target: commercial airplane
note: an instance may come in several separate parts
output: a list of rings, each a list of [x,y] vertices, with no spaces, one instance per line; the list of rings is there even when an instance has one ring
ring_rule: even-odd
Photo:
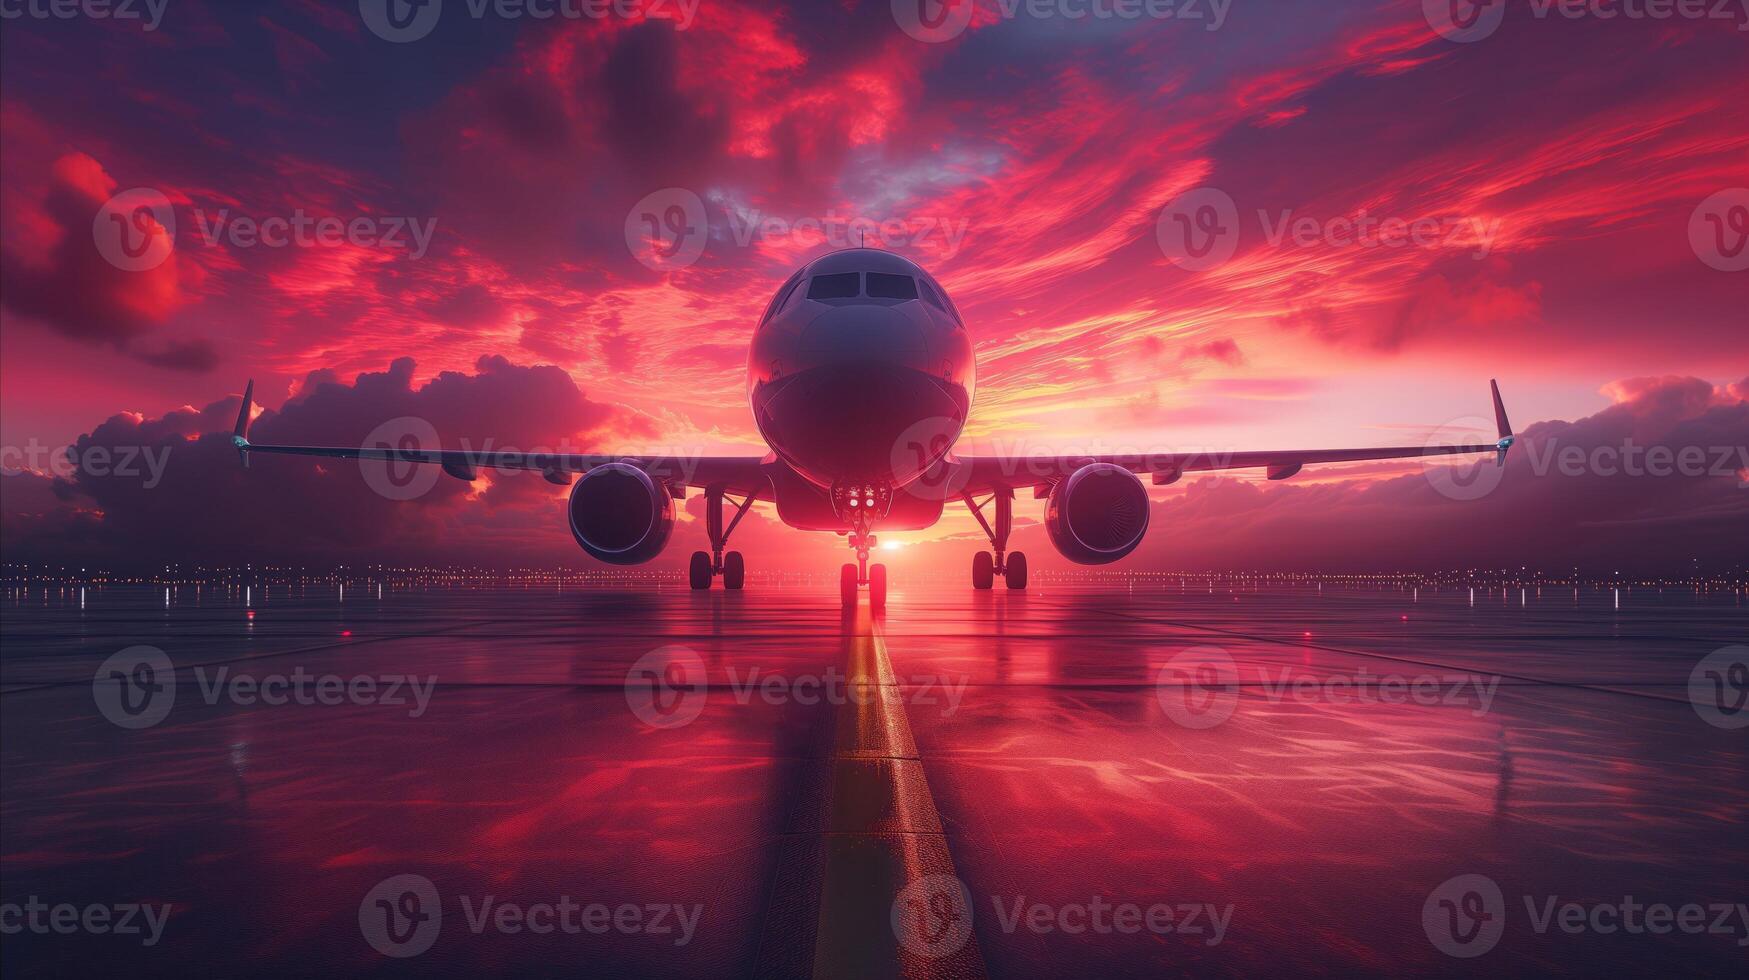
[[[1149,523],[1149,498],[1138,474],[1149,475],[1154,486],[1174,483],[1188,472],[1262,467],[1270,480],[1288,479],[1307,464],[1494,452],[1500,466],[1514,441],[1496,383],[1492,386],[1498,441],[1486,444],[1355,449],[1018,457],[958,456],[951,451],[972,406],[975,367],[972,343],[960,314],[941,285],[916,263],[876,248],[849,248],[822,256],[797,270],[777,291],[753,332],[748,371],[749,398],[757,427],[771,450],[765,456],[695,457],[256,445],[245,438],[252,409],[252,381],[247,388],[232,440],[246,466],[251,453],[292,454],[439,465],[449,475],[472,482],[481,467],[539,471],[554,484],[573,486],[567,507],[569,528],[584,551],[603,562],[626,565],[648,562],[664,549],[675,525],[675,503],[690,487],[704,491],[710,551],[691,555],[690,587],[707,590],[719,575],[726,589],[742,589],[746,565],[739,551],[724,551],[730,537],[755,500],[770,499],[787,526],[845,535],[858,560],[841,568],[841,598],[850,607],[866,585],[871,607],[885,605],[886,567],[868,561],[877,530],[919,530],[936,524],[949,500],[965,503],[990,540],[991,549],[973,555],[972,586],[989,590],[1000,575],[1009,589],[1025,589],[1028,574],[1025,554],[1007,551],[1016,491],[1030,490],[1045,503],[1044,523],[1053,546],[1077,564],[1106,564],[1125,557],[1140,543]]]

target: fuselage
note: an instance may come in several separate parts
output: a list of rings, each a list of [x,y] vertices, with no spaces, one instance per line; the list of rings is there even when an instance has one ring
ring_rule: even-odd
[[[839,499],[877,487],[883,494],[907,486],[948,453],[963,428],[973,398],[975,361],[967,329],[944,289],[918,265],[896,254],[858,247],[830,253],[801,268],[780,287],[754,332],[749,359],[749,398],[757,427],[775,455],[805,480]]]

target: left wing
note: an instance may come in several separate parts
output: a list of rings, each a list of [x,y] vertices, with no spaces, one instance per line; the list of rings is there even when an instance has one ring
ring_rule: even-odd
[[[540,471],[550,483],[568,485],[574,475],[608,463],[623,462],[642,468],[655,479],[676,489],[687,487],[718,488],[731,493],[759,496],[769,491],[769,479],[761,468],[768,458],[749,456],[734,457],[589,454],[509,451],[439,450],[418,448],[263,445],[250,442],[246,436],[252,408],[252,380],[247,387],[231,441],[245,467],[252,453],[262,453],[439,465],[445,473],[468,482],[477,478],[480,469]]]
[[[1504,465],[1506,453],[1515,442],[1496,382],[1491,381],[1494,412],[1499,439],[1492,443],[1450,446],[1436,445],[1371,448],[1266,451],[1088,455],[1051,457],[950,457],[949,466],[963,469],[943,475],[942,482],[966,494],[985,494],[1001,489],[1033,489],[1041,492],[1090,462],[1112,463],[1139,474],[1151,474],[1154,486],[1176,483],[1185,473],[1237,469],[1265,468],[1268,480],[1288,479],[1309,464],[1361,461],[1494,452],[1497,465]]]

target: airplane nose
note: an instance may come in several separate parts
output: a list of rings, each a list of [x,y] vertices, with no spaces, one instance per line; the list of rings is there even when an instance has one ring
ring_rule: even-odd
[[[925,356],[927,352],[923,332],[915,322],[896,308],[872,304],[839,306],[823,311],[807,324],[800,336],[801,353],[824,361],[867,360],[906,361]]]

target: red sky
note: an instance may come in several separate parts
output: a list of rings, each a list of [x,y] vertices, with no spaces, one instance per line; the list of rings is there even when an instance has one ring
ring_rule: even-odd
[[[907,35],[888,2],[777,6],[701,0],[682,30],[678,2],[660,5],[664,18],[508,19],[452,0],[429,36],[394,44],[372,32],[354,3],[305,0],[274,7],[178,1],[158,22],[11,19],[1,39],[0,416],[9,558],[221,557],[263,512],[231,511],[278,479],[302,533],[265,535],[263,547],[308,560],[385,556],[583,562],[563,529],[559,490],[530,479],[452,488],[391,508],[356,475],[293,460],[260,461],[246,480],[194,436],[226,429],[245,378],[290,438],[350,438],[411,409],[444,417],[443,439],[633,451],[762,452],[744,398],[744,344],[769,295],[799,262],[849,240],[810,229],[854,217],[885,223],[874,240],[921,261],[952,291],[976,338],[980,381],[966,449],[992,451],[1413,444],[1487,412],[1487,379],[1497,376],[1521,431],[1551,419],[1602,440],[1704,438],[1725,449],[1747,444],[1749,271],[1730,271],[1731,204],[1749,199],[1749,12],[1729,20],[1572,17],[1511,3],[1490,35],[1461,43],[1434,30],[1422,3],[1269,3],[1195,4],[1171,19],[1039,18],[980,3],[963,33],[937,44]],[[1284,533],[1298,547],[1291,565],[1379,564],[1392,542],[1347,544],[1320,534],[1369,490],[1427,486],[1418,465],[1308,471],[1313,487],[1256,487],[1244,481],[1157,491],[1157,517],[1180,525],[1137,561],[1277,564]],[[1606,484],[1610,508],[1574,517],[1582,480],[1539,472],[1519,480],[1561,523],[1531,558],[1603,560],[1613,549],[1669,567],[1749,515],[1734,477]],[[174,213],[174,249],[152,269],[118,269],[93,244],[106,200],[130,187],[156,190]],[[1201,271],[1175,264],[1157,233],[1164,208],[1201,187],[1232,200],[1239,234],[1230,260]],[[174,447],[166,478],[149,491],[84,474],[56,485],[37,451],[87,437]],[[627,245],[628,215],[650,194],[697,195],[709,230],[696,262],[652,270]],[[378,238],[271,246],[240,238],[232,221],[302,217],[364,223]],[[839,543],[753,523],[747,535],[779,563],[825,563]],[[1422,243],[1348,241],[1344,221],[1364,216],[1431,230]],[[1512,557],[1456,535],[1412,555],[1417,565]],[[967,533],[958,516],[908,544]],[[670,559],[703,539],[689,524]]]

